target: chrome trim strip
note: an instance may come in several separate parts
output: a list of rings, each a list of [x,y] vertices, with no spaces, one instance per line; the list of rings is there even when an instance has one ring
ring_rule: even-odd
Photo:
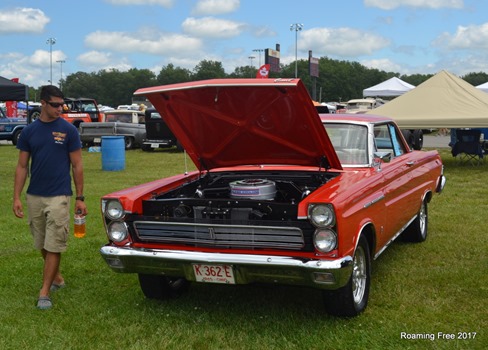
[[[376,198],[369,202],[364,204],[364,208],[367,208],[380,201],[384,199],[385,199],[385,195],[383,194],[382,194],[377,198]]]
[[[378,259],[376,258],[395,240],[399,237],[412,222],[416,219],[418,215],[416,214],[413,218],[409,220],[409,222],[400,229],[384,246],[375,254],[374,259]]]

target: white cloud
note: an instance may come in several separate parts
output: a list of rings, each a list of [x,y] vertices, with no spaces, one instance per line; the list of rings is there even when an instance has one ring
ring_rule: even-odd
[[[10,10],[0,10],[0,33],[39,33],[43,31],[50,20],[44,13],[44,12],[38,9],[28,8],[17,8]]]
[[[485,23],[481,25],[461,26],[458,26],[455,34],[451,35],[448,33],[444,33],[438,38],[434,41],[434,45],[441,47],[446,47],[450,49],[461,49],[488,50],[488,23]]]
[[[230,38],[235,37],[241,34],[245,28],[244,24],[227,20],[210,17],[197,18],[191,17],[184,20],[182,25],[183,31],[188,34],[199,37],[212,38]]]
[[[81,66],[89,70],[96,71],[104,69],[116,69],[120,71],[126,71],[133,67],[133,65],[130,65],[125,58],[116,57],[111,53],[96,51],[92,51],[81,54],[77,57],[77,61],[79,62]]]
[[[449,8],[460,9],[464,7],[464,0],[364,0],[364,5],[368,7],[376,7],[385,10],[390,10],[395,9],[399,7],[404,7],[431,8],[429,9]]]
[[[185,35],[168,33],[157,33],[141,32],[137,33],[111,32],[96,31],[86,36],[85,43],[88,47],[98,50],[108,50],[117,52],[132,53],[144,53],[154,55],[181,55],[191,53],[201,49],[202,43],[199,39],[190,37]]]
[[[399,72],[403,74],[405,74],[405,67],[402,65],[393,62],[389,59],[383,58],[385,59],[380,59],[364,60],[360,62],[363,65],[369,68],[376,69],[381,70],[379,71],[394,72]]]
[[[330,55],[346,57],[353,57],[371,54],[376,51],[386,47],[390,44],[389,40],[378,35],[349,28],[339,28],[335,29],[323,28],[315,28],[303,31],[299,34],[298,43],[298,48],[303,51],[312,50],[315,56],[320,55]]]
[[[36,50],[32,56],[25,58],[26,62],[24,62],[30,66],[38,67],[42,68],[49,67],[51,62],[51,55],[49,51],[43,50]],[[66,55],[62,51],[56,50],[52,50],[52,62],[54,66],[58,60],[66,60]]]
[[[105,0],[105,2],[115,5],[156,5],[164,7],[169,8],[173,6],[173,0]]]
[[[199,0],[192,12],[193,15],[216,15],[234,12],[239,8],[240,4],[240,0]]]

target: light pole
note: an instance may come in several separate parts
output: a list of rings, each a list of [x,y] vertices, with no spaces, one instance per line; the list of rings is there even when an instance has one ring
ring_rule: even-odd
[[[303,27],[303,24],[299,23],[295,23],[290,25],[290,31],[296,30],[295,31],[295,78],[297,78],[297,37],[298,31],[301,31]]]
[[[256,57],[254,56],[250,56],[248,57],[250,60],[250,64],[252,68],[253,66],[253,59]]]
[[[51,37],[46,42],[50,47],[50,84],[52,84],[52,44],[53,46],[56,42],[56,39]]]
[[[261,52],[265,51],[263,50],[265,49],[255,49],[251,50],[254,52],[258,52],[259,62],[258,60],[259,64],[259,67],[261,67]]]
[[[58,60],[55,62],[60,63],[60,89],[62,89],[62,85],[63,73],[62,67],[63,63],[67,62],[64,60]]]

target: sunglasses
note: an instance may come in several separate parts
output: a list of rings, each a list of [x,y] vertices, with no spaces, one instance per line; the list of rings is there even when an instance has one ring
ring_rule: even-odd
[[[64,103],[48,102],[46,100],[46,103],[50,105],[50,106],[54,108],[58,108],[64,105]]]

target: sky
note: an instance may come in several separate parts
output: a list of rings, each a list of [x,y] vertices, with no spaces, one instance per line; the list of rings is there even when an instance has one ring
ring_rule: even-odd
[[[10,79],[19,78],[20,82],[35,87],[47,84],[51,81],[58,86],[61,77],[81,71],[89,73],[107,69],[127,70],[133,68],[150,70],[157,74],[168,64],[192,70],[202,60],[221,61],[226,73],[232,73],[236,67],[251,65],[257,68],[264,63],[264,49],[274,49],[280,44],[281,63],[290,64],[297,59],[307,59],[310,49],[313,56],[358,62],[367,67],[402,74],[434,74],[444,69],[460,77],[471,72],[488,72],[488,0],[322,0],[121,0],[1,0],[0,5],[0,76]]]

